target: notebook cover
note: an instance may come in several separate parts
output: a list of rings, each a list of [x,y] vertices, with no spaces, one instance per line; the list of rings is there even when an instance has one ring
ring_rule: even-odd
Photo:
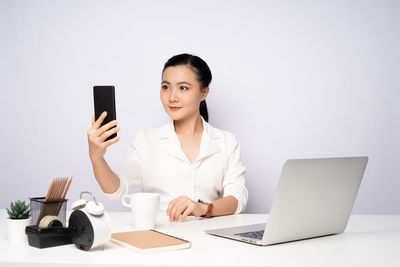
[[[180,249],[191,248],[191,242],[169,235],[153,230],[144,230],[142,231],[134,231],[114,233],[112,234],[111,241],[119,245],[136,250],[140,253],[150,253]]]

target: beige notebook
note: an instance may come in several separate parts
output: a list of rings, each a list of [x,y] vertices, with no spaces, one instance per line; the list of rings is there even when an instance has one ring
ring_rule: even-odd
[[[191,248],[191,242],[169,235],[153,230],[143,230],[141,231],[135,231],[125,232],[113,233],[111,237],[111,241],[115,243],[124,247],[132,249],[142,254],[152,253],[166,251],[182,249]]]

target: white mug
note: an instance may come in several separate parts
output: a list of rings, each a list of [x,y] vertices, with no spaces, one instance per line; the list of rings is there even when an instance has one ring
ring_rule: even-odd
[[[144,230],[153,229],[155,225],[156,217],[158,212],[160,201],[160,195],[156,193],[133,193],[133,194],[122,196],[122,204],[127,207],[132,209],[131,210],[133,217],[134,226],[136,230]],[[125,201],[129,199],[129,202]]]

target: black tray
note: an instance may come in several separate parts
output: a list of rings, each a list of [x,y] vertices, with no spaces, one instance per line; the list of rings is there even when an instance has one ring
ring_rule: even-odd
[[[40,228],[36,225],[31,225],[26,227],[25,231],[28,237],[28,241],[29,245],[34,247],[41,248],[45,248],[63,245],[72,244],[72,241],[69,228],[61,227],[44,228],[44,229]]]

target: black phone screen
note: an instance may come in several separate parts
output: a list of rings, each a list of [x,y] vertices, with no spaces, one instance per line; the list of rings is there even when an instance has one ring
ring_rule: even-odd
[[[107,115],[102,124],[103,125],[104,125],[111,121],[116,120],[116,116],[115,93],[115,87],[113,86],[94,86],[93,88],[94,102],[95,115],[95,119],[96,121],[105,110],[107,114]],[[117,136],[117,134],[113,134],[104,141],[106,141],[113,138]]]

